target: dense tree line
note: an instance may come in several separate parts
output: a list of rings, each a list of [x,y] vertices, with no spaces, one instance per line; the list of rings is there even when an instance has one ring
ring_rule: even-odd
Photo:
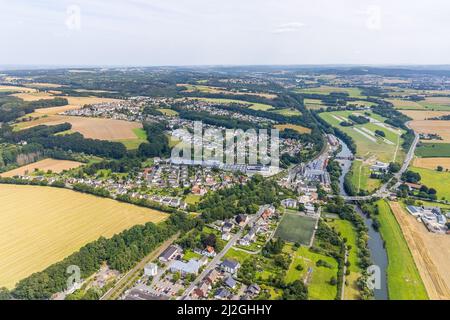
[[[199,209],[202,213],[202,217],[206,222],[210,222],[230,218],[242,213],[247,214],[255,214],[260,205],[269,204],[279,205],[281,199],[279,194],[282,190],[275,181],[265,180],[260,175],[255,175],[244,185],[237,185],[230,188],[220,190],[217,192],[210,194],[198,205]],[[283,190],[284,194],[291,194],[288,190]]]
[[[61,106],[67,105],[68,103],[67,99],[63,98],[45,99],[34,101],[28,102],[12,97],[0,97],[0,122],[9,122],[14,120],[25,115],[34,112],[36,109],[43,108]]]
[[[332,160],[328,162],[327,169],[327,170],[330,175],[331,183],[331,187],[333,191],[334,194],[339,194],[340,191],[339,180],[342,173],[342,169],[340,164],[338,161]]]
[[[113,142],[95,139],[84,138],[80,133],[73,133],[73,134],[57,136],[39,137],[31,139],[31,142],[38,143],[49,149],[56,148],[63,150],[84,153],[104,157],[114,158],[118,159],[124,157],[127,153],[125,146],[121,143],[117,142]]]
[[[143,126],[147,136],[148,143],[143,143],[139,146],[138,153],[140,156],[147,157],[166,157],[170,155],[169,140],[165,133],[166,123],[158,123],[151,122],[143,124],[145,125]]]

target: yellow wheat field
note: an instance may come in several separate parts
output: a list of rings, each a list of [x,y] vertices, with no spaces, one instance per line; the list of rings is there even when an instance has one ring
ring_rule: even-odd
[[[93,118],[72,116],[52,115],[48,115],[47,117],[43,117],[36,120],[25,122],[21,122],[15,125],[15,130],[20,130],[30,128],[39,125],[48,125],[50,126],[64,123],[66,122],[72,125],[72,131],[81,133],[86,138],[105,140],[117,140],[136,139],[136,135],[133,130],[136,129],[142,128],[142,124],[137,122],[132,122],[121,120],[98,118]]]
[[[0,176],[5,177],[12,177],[20,175],[26,175],[27,173],[31,174],[36,169],[46,172],[49,170],[56,173],[59,173],[65,170],[76,168],[82,165],[82,163],[74,161],[65,160],[49,159],[45,159],[20,167],[0,174]]]
[[[286,129],[291,129],[296,131],[300,133],[311,133],[311,129],[299,125],[289,124],[284,124],[280,125],[275,125],[275,129],[276,128],[281,131],[285,130]]]
[[[165,220],[168,215],[161,212],[76,192],[70,190],[45,187],[30,186],[0,185],[0,287],[12,288],[18,281],[55,263],[75,252],[86,244],[95,240],[101,236],[110,237],[137,224],[143,224],[151,221],[156,223]]]
[[[436,170],[438,166],[442,166],[445,170],[450,170],[450,158],[415,158],[413,164],[414,167],[423,168],[434,170]]]

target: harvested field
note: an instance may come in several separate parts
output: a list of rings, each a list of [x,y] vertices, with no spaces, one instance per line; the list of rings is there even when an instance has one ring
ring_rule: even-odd
[[[300,133],[311,133],[311,129],[299,125],[289,124],[284,124],[280,125],[275,125],[275,129],[276,128],[280,131],[282,131],[286,129],[291,129],[296,131]]]
[[[81,106],[71,105],[65,105],[67,106],[63,106],[44,108],[36,109],[35,112],[35,114],[41,114],[54,115],[68,111],[72,110],[76,110],[81,108]]]
[[[101,198],[64,189],[45,187],[30,186],[0,185],[0,201],[2,205],[0,212],[0,273],[0,287],[5,286],[11,288],[20,280],[61,260],[78,250],[83,246],[103,236],[108,238],[135,225],[151,222],[161,222],[169,216],[162,212],[118,202],[110,199]]]
[[[418,133],[423,134],[437,134],[442,137],[443,140],[433,140],[432,143],[450,143],[450,121],[434,120],[418,120],[410,122],[410,127]]]
[[[49,83],[45,83],[35,82],[33,83],[25,85],[28,87],[35,88],[59,88],[64,86],[60,84]]]
[[[390,206],[401,227],[404,236],[407,242],[430,299],[435,300],[450,300],[450,237],[446,235],[439,235],[428,232],[424,225],[406,212],[399,202],[391,202]]]
[[[69,105],[74,106],[82,107],[87,104],[95,104],[102,103],[115,102],[122,101],[119,99],[106,98],[92,97],[79,97],[56,95],[62,93],[58,91],[49,91],[47,92],[41,92],[21,93],[13,94],[11,95],[22,99],[25,101],[35,101],[43,99],[52,99],[56,97],[66,98]]]
[[[36,92],[37,90],[35,89],[23,87],[15,86],[0,85],[0,92]]]
[[[278,96],[274,94],[255,92],[250,92],[232,91],[225,88],[210,86],[203,85],[181,84],[177,84],[178,87],[184,87],[187,89],[183,91],[186,92],[190,93],[195,92],[201,92],[214,94],[235,95],[239,95],[258,96],[269,99],[274,99]]]
[[[84,164],[79,162],[74,161],[64,160],[49,159],[45,159],[40,161],[26,165],[16,169],[0,174],[0,176],[5,177],[12,177],[18,175],[23,175],[30,174],[37,169],[46,172],[50,169],[52,172],[59,173],[63,171],[63,170],[67,170],[79,167]]]
[[[438,166],[442,166],[446,171],[446,169],[450,170],[450,158],[415,158],[413,164],[414,167],[436,170]]]
[[[123,140],[136,139],[137,137],[133,129],[142,128],[142,124],[137,122],[131,122],[120,120],[97,118],[80,117],[70,116],[53,115],[28,122],[19,123],[16,127],[18,129],[24,129],[39,125],[54,125],[67,122],[72,124],[72,130],[81,133],[86,138],[105,140]]]
[[[447,115],[450,115],[450,111],[441,111],[421,110],[401,110],[401,112],[414,120],[424,120]]]
[[[21,99],[25,101],[35,101],[45,99],[53,99],[54,97],[54,95],[50,93],[46,92],[39,92],[35,91],[37,92],[16,93],[11,95],[13,96]]]
[[[387,101],[391,102],[397,110],[398,109],[417,110],[425,110],[426,108],[420,104],[414,101],[405,100],[397,99],[388,99]]]

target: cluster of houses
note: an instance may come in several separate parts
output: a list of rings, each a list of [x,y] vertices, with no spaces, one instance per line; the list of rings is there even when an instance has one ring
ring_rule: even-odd
[[[275,207],[271,205],[261,206],[257,213],[258,219],[250,226],[250,230],[238,241],[239,245],[244,246],[249,246],[257,240],[258,235],[263,234],[268,234],[270,231],[270,226],[269,221],[275,214]],[[236,219],[240,218],[238,216]]]
[[[447,221],[447,217],[443,214],[441,208],[437,207],[421,206],[420,207],[416,206],[407,206],[406,208],[409,213],[415,217],[421,220],[430,232],[439,233],[448,233],[449,231],[446,225]]]
[[[217,107],[220,103],[210,101],[189,99],[185,99],[183,104],[183,108],[189,110],[208,113],[212,115],[221,116],[225,116],[230,118],[237,119],[243,121],[259,123],[270,124],[276,124],[276,121],[266,118],[233,112]],[[240,105],[240,106],[247,107],[251,105],[251,103],[236,103]]]
[[[280,139],[280,154],[288,154],[291,156],[296,156],[300,151],[305,150],[311,149],[313,146],[313,144],[309,143],[305,145],[300,141],[295,139]]]
[[[191,188],[192,193],[198,195],[203,195],[210,191],[215,191],[232,185],[236,183],[242,183],[243,179],[248,180],[243,177],[235,177],[228,174],[215,172],[212,168],[198,166],[190,168],[186,165],[175,164],[170,161],[162,160],[156,160],[154,166],[144,169],[142,175],[149,185],[161,188]]]

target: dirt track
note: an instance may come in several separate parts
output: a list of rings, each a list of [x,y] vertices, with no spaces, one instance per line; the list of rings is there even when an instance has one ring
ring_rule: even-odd
[[[450,300],[450,235],[441,235],[430,233],[421,222],[419,222],[405,211],[398,202],[390,202],[391,208],[399,223],[412,254],[430,299],[435,300]]]

